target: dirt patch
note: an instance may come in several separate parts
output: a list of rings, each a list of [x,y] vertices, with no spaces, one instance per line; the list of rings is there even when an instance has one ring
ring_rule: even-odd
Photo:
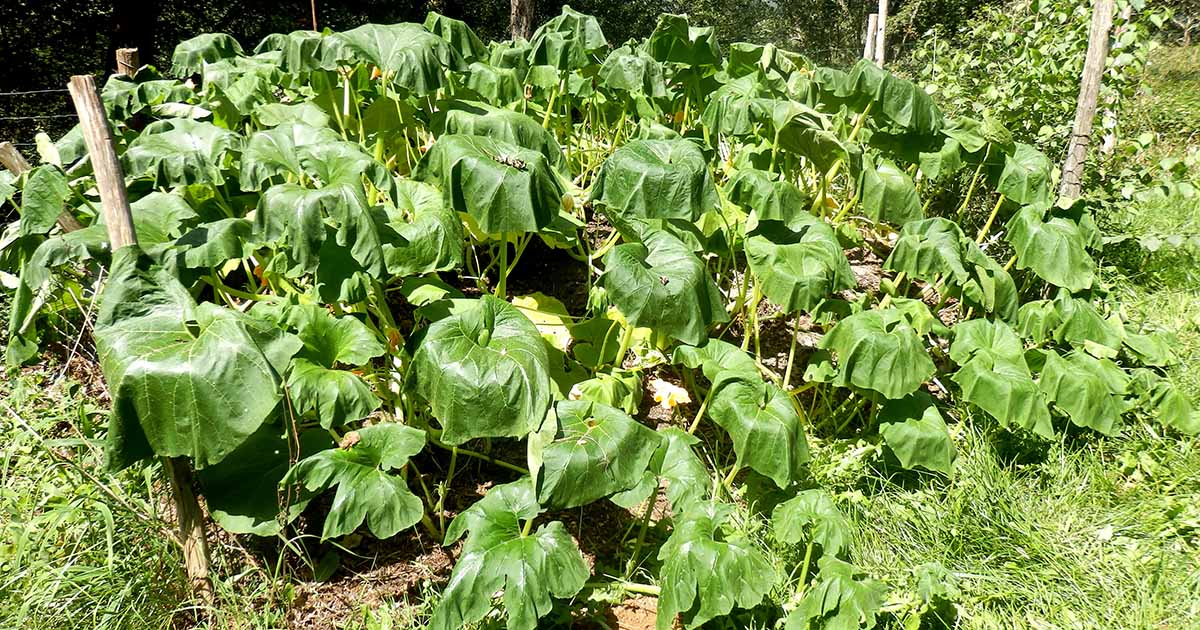
[[[635,598],[628,599],[621,603],[610,607],[605,613],[604,618],[608,628],[615,630],[650,630],[655,628],[657,613],[657,598],[646,596],[640,596]]]

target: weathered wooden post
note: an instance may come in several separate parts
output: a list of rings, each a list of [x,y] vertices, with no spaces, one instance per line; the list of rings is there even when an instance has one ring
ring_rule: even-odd
[[[80,121],[85,141],[94,170],[111,247],[113,252],[125,247],[138,245],[121,166],[118,160],[106,114],[91,75],[78,75],[71,78],[68,88]],[[207,604],[211,605],[215,599],[209,573],[209,555],[202,511],[193,490],[191,466],[185,457],[173,458],[163,458],[163,465],[170,482],[178,519],[180,541],[184,554],[185,566],[194,591]]]
[[[116,59],[116,74],[128,76],[132,77],[140,66],[139,56],[139,52],[137,48],[118,48],[115,53]]]
[[[887,0],[879,0],[878,7],[877,29],[874,54],[876,63],[881,67],[885,64],[886,26],[888,14],[888,4]]]
[[[873,13],[868,15],[866,35],[864,41],[864,47],[863,58],[874,61],[875,57],[875,47],[878,25],[878,13]]]
[[[1061,173],[1059,197],[1069,199],[1077,198],[1081,194],[1083,172],[1096,112],[1099,92],[1109,48],[1109,36],[1113,23],[1114,0],[1096,0],[1093,9],[1089,42],[1082,74],[1073,129],[1068,145]]]
[[[0,142],[0,164],[15,175],[19,176],[32,169],[31,165],[14,145],[9,142]],[[63,210],[57,218],[58,225],[66,232],[75,231],[83,227],[76,217],[67,210]]]

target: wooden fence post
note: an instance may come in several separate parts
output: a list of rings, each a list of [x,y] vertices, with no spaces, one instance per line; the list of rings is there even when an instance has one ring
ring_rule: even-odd
[[[9,142],[0,142],[0,164],[15,175],[19,176],[33,168],[16,147]],[[81,229],[84,227],[73,214],[64,209],[57,218],[57,222],[64,232],[70,232]]]
[[[878,7],[877,29],[874,53],[876,62],[880,67],[884,67],[885,59],[886,27],[888,12],[888,0],[879,0]]]
[[[866,35],[864,41],[864,47],[863,58],[874,61],[875,57],[875,47],[878,25],[878,13],[873,13],[868,15]]]
[[[139,52],[137,48],[118,48],[115,53],[116,59],[116,74],[128,76],[132,77],[140,66],[139,56]]]
[[[1082,74],[1073,129],[1062,168],[1059,192],[1060,198],[1073,199],[1080,195],[1082,186],[1082,176],[1095,117],[1099,92],[1109,48],[1109,35],[1113,22],[1114,0],[1094,0],[1089,42]]]
[[[86,146],[93,165],[111,247],[114,252],[123,247],[137,245],[137,237],[135,232],[122,169],[118,160],[106,114],[91,75],[78,75],[71,78],[68,88],[80,121]],[[209,574],[209,555],[204,526],[204,516],[192,488],[191,467],[186,457],[163,458],[163,465],[170,482],[178,519],[180,543],[183,549],[186,569],[194,591],[209,606],[215,599]]]

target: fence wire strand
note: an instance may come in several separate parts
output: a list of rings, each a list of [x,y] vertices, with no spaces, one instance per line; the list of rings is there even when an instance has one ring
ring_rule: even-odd
[[[0,97],[33,95],[46,94],[66,93],[69,91],[64,88],[59,88],[55,89],[43,89],[20,91],[0,92]]]

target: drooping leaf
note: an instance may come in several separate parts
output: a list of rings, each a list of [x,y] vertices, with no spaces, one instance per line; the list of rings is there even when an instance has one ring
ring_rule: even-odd
[[[721,53],[713,27],[693,27],[689,23],[686,15],[660,14],[655,29],[643,44],[643,50],[656,60],[665,63],[673,63],[691,67],[714,66],[721,64]]]
[[[400,239],[383,243],[383,253],[388,273],[404,276],[451,270],[462,267],[464,234],[462,223],[456,213],[446,206],[441,192],[434,186],[410,180],[402,180],[397,183],[397,202],[395,207],[385,206],[388,217],[388,225]]]
[[[255,49],[256,53],[280,51],[280,70],[291,75],[318,70],[336,70],[339,58],[344,58],[348,56],[340,39],[315,31],[300,30],[287,33],[276,33],[266,36]]]
[[[242,55],[243,51],[239,43],[232,36],[222,33],[205,33],[179,43],[174,50],[172,57],[172,75],[183,77],[199,73],[205,63],[210,63],[223,59]]]
[[[612,212],[624,215],[649,219],[682,219],[693,221],[705,212],[720,207],[709,170],[708,163],[699,147],[688,139],[669,140],[635,140],[621,146],[603,164],[592,187],[592,200]]]
[[[241,150],[241,139],[237,134],[210,123],[184,119],[171,119],[151,123],[129,145],[122,158],[127,174],[132,177],[152,179],[156,185],[169,187],[200,183],[222,185],[225,181],[225,171],[232,163],[232,155]]]
[[[923,218],[922,206],[912,179],[892,161],[885,158],[875,158],[868,152],[862,156],[862,169],[859,175],[860,200],[864,214],[874,221],[903,225]]]
[[[389,473],[402,468],[412,456],[420,452],[425,445],[425,434],[418,429],[394,423],[385,423],[362,428],[347,434],[338,447],[321,451],[301,461],[289,471],[282,484],[286,489],[293,484],[301,485],[309,492],[318,492],[338,487],[322,530],[322,539],[330,539],[351,533],[366,521],[371,532],[377,539],[387,539],[419,522],[424,510],[422,503],[409,489],[403,477]]]
[[[539,478],[538,498],[541,504],[565,509],[587,504],[614,493],[632,488],[640,481],[661,441],[658,434],[617,409],[603,404],[585,401],[560,401],[556,406],[557,427],[552,441],[543,448],[543,464]]]
[[[329,368],[305,359],[295,359],[288,377],[288,386],[298,411],[303,413],[314,409],[322,427],[328,429],[334,426],[340,426],[365,418],[380,406],[381,402],[361,378],[349,371]]]
[[[1086,243],[1078,225],[1065,218],[1056,216],[1046,217],[1049,208],[1045,203],[1023,206],[1008,222],[1006,239],[1012,244],[1017,256],[1016,267],[1022,269],[1031,269],[1037,276],[1050,283],[1073,291],[1079,291],[1092,287],[1095,271],[1095,263],[1086,250]]]
[[[760,221],[771,220],[789,223],[795,215],[806,213],[811,201],[791,182],[783,181],[770,172],[751,168],[738,170],[724,187],[725,194],[731,202],[743,207],[748,211],[753,211]]]
[[[427,15],[423,25],[426,30],[442,38],[467,62],[485,58],[487,54],[487,49],[485,45],[475,33],[465,22],[442,15],[435,11],[430,11]]]
[[[1109,436],[1116,435],[1122,427],[1121,416],[1130,406],[1123,398],[1129,379],[1121,368],[1108,359],[1098,359],[1078,350],[1062,357],[1052,350],[1044,350],[1045,363],[1040,374],[1039,386],[1048,400],[1064,411],[1071,421],[1078,426],[1087,427]]]
[[[502,105],[520,102],[524,99],[523,81],[516,71],[508,68],[500,68],[477,61],[470,64],[466,74],[466,84],[468,88],[476,93],[485,101]]]
[[[200,471],[197,475],[210,515],[226,531],[236,534],[250,533],[260,536],[274,536],[299,515],[309,503],[310,495],[289,496],[279,486],[293,462],[313,455],[334,445],[329,433],[322,430],[308,430],[301,433],[298,441],[285,435],[282,427],[267,422],[223,461]]]
[[[802,601],[787,617],[786,630],[804,630],[815,627],[831,630],[850,630],[875,627],[877,617],[888,591],[886,585],[863,574],[858,568],[831,555],[825,555],[818,561],[819,571],[817,582],[806,590]]]
[[[455,630],[483,619],[491,607],[493,599],[499,592],[509,630],[534,630],[539,619],[551,611],[552,597],[565,598],[574,596],[584,585],[589,574],[583,556],[561,522],[556,521],[539,527],[528,534],[523,534],[522,521],[532,519],[542,513],[531,480],[525,479],[492,488],[484,497],[454,519],[448,527],[445,544],[449,545],[467,532],[467,539],[430,623],[432,630]]]
[[[283,123],[271,129],[255,133],[247,142],[241,157],[239,182],[244,191],[262,190],[264,182],[290,175],[298,179],[306,174],[301,161],[300,147],[338,142],[341,138],[335,131],[326,127],[314,127],[299,123]]]
[[[536,327],[516,307],[486,294],[466,309],[433,323],[415,349],[410,376],[415,382],[417,392],[429,402],[433,415],[444,425],[443,442],[456,445],[478,437],[522,437],[540,427],[551,402],[549,367],[546,348]]]
[[[852,535],[851,524],[837,507],[830,495],[824,489],[810,489],[799,492],[795,497],[776,506],[771,517],[772,528],[777,539],[786,544],[793,544],[813,542],[819,545],[823,555],[838,556],[847,549]]]
[[[691,369],[701,368],[703,374],[711,383],[715,384],[727,378],[737,378],[752,381],[760,378],[759,371],[754,359],[747,353],[731,343],[711,337],[698,346],[680,345],[675,348],[672,358],[673,363],[681,363]]]
[[[956,455],[956,450],[945,423],[931,396],[925,392],[919,391],[903,399],[889,401],[882,406],[878,414],[879,430],[885,442],[896,455],[904,467],[910,469],[920,467],[947,475],[951,475]]]
[[[713,395],[708,413],[712,419],[730,433],[739,465],[748,467],[771,479],[781,489],[800,478],[809,455],[801,419],[792,405],[789,394],[777,386],[756,379],[752,381],[737,379],[725,381]]]
[[[113,415],[109,425],[108,452],[110,468],[119,469],[148,456],[190,457],[198,469],[218,463],[254,434],[274,411],[282,397],[281,374],[291,356],[301,347],[298,339],[233,310],[206,303],[197,305],[180,282],[131,247],[116,253],[95,326],[98,354],[113,400]]]
[[[748,231],[745,243],[746,257],[757,284],[769,299],[788,313],[811,311],[822,301],[836,292],[858,286],[851,268],[832,228],[822,220],[801,211],[788,221],[760,221]]]
[[[1004,165],[998,176],[996,190],[1011,200],[1023,205],[1049,203],[1053,201],[1050,188],[1053,166],[1048,157],[1028,144],[1016,143],[1014,152],[1004,156]]]
[[[625,243],[614,248],[604,258],[605,270],[601,280],[612,301],[634,326],[650,328],[686,343],[698,344],[707,338],[708,326],[725,321],[728,317],[719,293],[705,266],[682,241],[664,230],[649,230],[644,234],[642,243]]]
[[[550,223],[561,207],[564,194],[563,186],[548,160],[542,153],[488,137],[465,135],[442,135],[418,165],[414,173],[414,179],[435,183],[442,189],[446,205],[457,211],[471,216],[483,232],[491,234],[536,232]]]
[[[631,96],[638,96],[654,99],[667,97],[667,89],[662,64],[643,51],[629,45],[625,45],[615,49],[605,58],[597,77],[602,85],[608,89],[625,93]]]
[[[543,128],[536,120],[524,114],[500,107],[473,101],[453,101],[445,104],[443,109],[434,115],[432,125],[435,134],[439,136],[457,134],[461,135],[482,136],[541,153],[560,173],[568,173],[562,149],[552,134]]]
[[[660,630],[668,630],[674,623],[676,616],[682,614],[685,628],[697,628],[712,619],[729,614],[734,607],[749,608],[757,605],[772,587],[776,577],[771,566],[744,533],[727,526],[732,507],[724,504],[707,503],[695,505],[678,518],[671,536],[659,551],[658,557],[663,563],[659,578],[661,586],[656,627]]]
[[[962,395],[965,400],[981,408],[1004,426],[1016,425],[1048,439],[1054,436],[1046,400],[1034,380],[1024,356],[1024,347],[1014,331],[1003,322],[975,319],[960,323],[954,327],[955,337],[950,349],[951,358],[962,367],[951,377],[962,389]]]
[[[445,87],[447,83],[445,70],[463,71],[466,65],[461,57],[446,41],[417,24],[402,23],[390,25],[365,24],[354,29],[332,35],[343,45],[351,60],[371,64],[381,70],[385,80],[398,87],[419,95],[425,95]]]
[[[28,173],[25,184],[22,188],[21,200],[20,235],[45,234],[55,226],[57,218],[66,208],[65,204],[72,196],[67,177],[59,167],[47,163],[35,168]]]
[[[608,43],[601,29],[599,22],[595,17],[575,11],[568,6],[563,6],[560,14],[545,23],[534,32],[529,42],[528,63],[532,66],[549,66],[559,70],[569,70],[585,68],[598,62],[598,54],[608,48]]]
[[[819,343],[819,348],[834,351],[837,372],[832,382],[838,386],[853,386],[876,391],[891,399],[899,399],[913,392],[934,373],[935,366],[925,350],[920,337],[900,312],[894,309],[864,311],[844,318],[826,334]]]

